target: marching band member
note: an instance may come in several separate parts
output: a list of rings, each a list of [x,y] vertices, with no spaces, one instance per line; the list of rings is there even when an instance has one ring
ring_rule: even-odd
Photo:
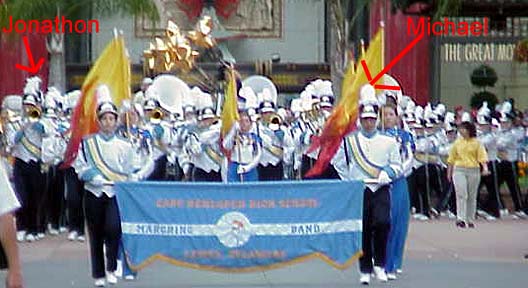
[[[174,181],[187,180],[192,179],[191,175],[187,174],[187,176],[183,170],[183,166],[187,165],[191,165],[187,172],[192,172],[192,163],[189,158],[189,154],[185,150],[185,145],[191,132],[197,130],[197,124],[196,98],[203,93],[199,87],[193,87],[189,93],[184,93],[182,101],[183,119],[175,119],[170,131],[171,131],[169,150],[167,155],[169,164],[167,173],[169,174],[169,178]]]
[[[145,115],[147,119],[147,123],[145,125],[145,129],[152,135],[153,141],[151,157],[152,157],[155,163],[155,167],[153,173],[146,179],[152,181],[161,181],[166,180],[166,175],[167,159],[166,155],[170,140],[170,132],[168,128],[170,126],[165,119],[169,113],[163,110],[155,96],[156,92],[149,90],[147,93],[147,99],[144,106]]]
[[[183,151],[186,152],[179,155],[185,154],[189,157],[179,158],[179,162],[182,163],[182,167],[187,179],[194,181],[222,182],[221,170],[224,154],[221,152],[219,140],[221,126],[215,114],[211,95],[200,90],[198,94],[195,95],[196,99],[196,109],[198,109],[198,125],[190,132],[186,140]],[[189,159],[188,163],[183,159]]]
[[[23,106],[23,125],[10,141],[13,148],[12,154],[15,158],[14,173],[15,190],[23,207],[17,211],[17,239],[20,241],[26,240],[30,242],[38,240],[38,235],[39,230],[38,221],[38,204],[44,191],[42,191],[43,183],[43,176],[41,172],[41,157],[42,139],[46,136],[45,126],[40,122],[41,110],[40,101],[41,97],[40,84],[41,81],[38,77],[28,78],[24,91]]]
[[[427,160],[425,178],[418,178],[418,183],[419,187],[426,187],[428,197],[431,201],[432,193],[430,192],[434,191],[437,199],[442,199],[445,195],[445,191],[443,183],[445,183],[446,173],[446,169],[442,170],[440,158],[438,154],[438,150],[441,145],[446,142],[445,132],[441,128],[441,123],[439,122],[438,115],[434,112],[430,103],[424,108],[424,118],[426,122],[425,128],[426,136],[430,144],[429,149],[427,152],[428,155]],[[428,212],[425,215],[429,217],[439,217],[439,212],[435,209],[436,205],[431,205]],[[425,183],[421,181],[422,179],[426,181]]]
[[[228,163],[227,180],[229,182],[235,182],[258,181],[258,174],[257,167],[262,154],[262,141],[255,133],[251,132],[252,125],[250,117],[247,111],[239,111],[239,119],[233,126],[230,131],[223,140],[222,144],[225,150],[231,151],[231,156]]]
[[[319,101],[312,97],[313,87],[309,85],[300,95],[302,111],[298,120],[294,127],[295,142],[301,151],[300,156],[300,166],[301,179],[305,179],[304,176],[312,167],[317,159],[318,151],[308,152],[311,142],[311,137],[314,135],[318,135],[320,128],[317,126],[318,122],[316,121],[314,109]]]
[[[395,139],[378,132],[377,127],[379,105],[375,95],[375,88],[367,83],[360,90],[360,104],[359,113],[361,129],[344,138],[343,143],[331,162],[343,180],[368,180],[375,179],[374,182],[366,182],[363,205],[363,237],[362,241],[363,255],[360,259],[360,269],[361,273],[360,282],[368,285],[370,281],[370,275],[373,271],[380,281],[387,282],[387,276],[385,272],[387,242],[390,229],[390,185],[402,172],[402,163],[399,151],[399,145]]]
[[[48,224],[48,230],[51,235],[58,235],[59,233],[61,216],[65,208],[64,193],[64,175],[62,170],[58,169],[58,166],[66,149],[67,144],[59,131],[58,104],[61,100],[62,96],[60,92],[54,87],[50,87],[45,95],[43,104],[44,112],[40,119],[49,135],[42,140],[42,162],[44,177],[46,186],[45,190],[46,192],[40,204],[41,218],[42,224]],[[45,231],[39,231],[42,233]]]
[[[322,131],[326,122],[328,118],[331,114],[333,109],[333,105],[335,100],[332,89],[332,81],[318,79],[311,84],[315,87],[315,93],[319,99],[317,114],[317,121],[316,119],[319,134]],[[319,179],[339,179],[339,175],[335,169],[332,165],[328,165],[324,172],[317,177]],[[319,152],[319,148],[309,155],[315,155],[317,159]]]
[[[438,150],[442,167],[442,169],[446,169],[448,165],[447,160],[450,150],[454,142],[457,138],[457,131],[455,127],[455,114],[452,112],[448,112],[445,116],[444,124],[444,128],[446,135],[447,142],[441,144]],[[456,202],[454,192],[454,188],[451,182],[445,181],[443,182],[448,182],[444,189],[445,193],[443,198],[438,199],[437,205],[435,206],[435,210],[446,216],[451,219],[455,219],[456,207]]]
[[[145,158],[150,157],[153,151],[153,137],[149,130],[145,129],[143,121],[144,114],[141,105],[137,104],[138,103],[132,104],[127,100],[123,100],[119,117],[120,124],[118,127],[116,132],[120,137],[128,139],[137,150],[140,155]]]
[[[291,159],[291,167],[287,167],[286,175],[289,175],[288,179],[293,179],[300,180],[302,175],[301,173],[302,159],[303,150],[301,145],[298,145],[299,141],[298,139],[300,134],[302,133],[300,123],[300,117],[303,112],[301,98],[293,98],[290,103],[290,110],[292,114],[292,118],[289,127],[288,133],[290,137],[292,142],[291,146],[287,146],[285,153],[287,158],[290,157]]]
[[[258,167],[259,181],[275,181],[282,180],[284,176],[283,163],[284,152],[283,150],[284,132],[280,126],[280,119],[276,112],[276,101],[268,88],[264,88],[262,92],[257,95],[260,103],[259,108],[260,120],[255,122],[253,131],[262,141],[262,147],[263,149],[261,159]]]
[[[288,112],[285,108],[279,108],[277,111],[277,115],[278,123],[270,123],[269,128],[274,132],[279,142],[276,144],[282,146],[283,150],[283,156],[282,160],[283,164],[283,179],[292,180],[294,179],[293,168],[294,162],[294,158],[295,144],[291,128],[289,125],[288,118],[289,117]]]
[[[491,111],[488,107],[488,103],[484,101],[481,107],[478,111],[476,119],[477,127],[477,137],[484,147],[488,155],[488,162],[487,164],[490,174],[481,177],[481,184],[479,188],[485,187],[487,192],[487,200],[483,206],[484,210],[487,212],[485,216],[487,220],[493,220],[500,217],[500,212],[503,206],[502,202],[500,201],[498,175],[497,135],[492,130],[492,123]]]
[[[67,237],[69,241],[74,241],[85,242],[85,227],[83,203],[85,195],[83,185],[73,167],[69,167],[64,170],[66,191],[66,199],[68,222],[68,230],[69,232]],[[80,97],[80,90],[75,90],[66,94],[66,99],[63,107],[64,109],[64,114],[59,125],[59,130],[65,142],[69,142],[71,134],[70,127],[70,120],[74,109]]]
[[[398,142],[400,146],[399,152],[402,159],[402,174],[393,181],[391,193],[391,229],[389,235],[387,247],[387,256],[385,268],[389,280],[396,280],[396,271],[402,269],[403,255],[408,228],[410,208],[409,194],[406,176],[412,173],[413,159],[413,150],[414,142],[411,134],[399,127],[400,123],[400,119],[397,113],[398,109],[392,104],[387,104],[382,107],[383,132],[387,135],[394,138]]]
[[[411,202],[416,212],[413,216],[414,219],[423,220],[428,220],[429,218],[430,205],[428,184],[423,184],[428,182],[425,177],[426,175],[428,159],[428,151],[430,151],[431,144],[425,133],[425,128],[426,122],[423,117],[424,111],[423,107],[419,106],[416,106],[414,116],[415,122],[412,127],[415,135],[415,145],[416,145],[414,157],[415,158],[414,165],[414,169],[412,183],[410,192],[412,201]]]
[[[141,83],[140,89],[139,91],[135,93],[133,101],[133,103],[143,105],[146,99],[146,92],[148,88],[152,85],[153,81],[151,78],[147,77],[144,77]]]
[[[505,181],[513,201],[515,211],[514,214],[516,217],[525,218],[528,216],[523,212],[521,192],[518,181],[517,167],[516,162],[518,158],[518,151],[519,143],[525,136],[515,132],[519,132],[512,128],[512,120],[514,116],[512,113],[512,104],[506,100],[501,106],[500,113],[501,113],[500,122],[501,127],[497,139],[498,156],[500,160],[498,167],[499,174],[498,181],[498,187],[500,187]]]
[[[100,131],[83,139],[76,159],[73,165],[80,179],[84,181],[85,194],[85,210],[90,242],[90,246],[92,269],[92,276],[95,280],[94,285],[102,288],[105,284],[105,273],[107,282],[114,285],[118,282],[114,272],[117,267],[117,256],[121,233],[119,214],[115,193],[111,184],[118,181],[135,180],[143,179],[151,172],[153,165],[152,161],[143,162],[130,142],[117,136],[116,133],[118,117],[117,107],[112,103],[109,89],[105,84],[97,87],[96,93],[98,100],[97,114]],[[106,270],[103,251],[103,245],[106,245]]]

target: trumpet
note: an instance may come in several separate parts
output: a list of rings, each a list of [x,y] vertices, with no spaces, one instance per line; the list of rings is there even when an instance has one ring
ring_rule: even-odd
[[[280,126],[282,123],[283,122],[281,117],[277,114],[272,114],[268,119],[268,126],[271,130],[275,131],[280,129]]]
[[[157,108],[156,108],[149,113],[150,119],[157,120],[161,120],[163,117],[163,113],[161,109]]]
[[[40,109],[36,107],[32,107],[26,110],[26,114],[29,119],[30,122],[37,122],[40,118],[42,113]]]
[[[276,124],[280,125],[282,122],[282,120],[280,116],[275,114],[276,115],[271,116],[270,120],[268,121],[272,124]]]

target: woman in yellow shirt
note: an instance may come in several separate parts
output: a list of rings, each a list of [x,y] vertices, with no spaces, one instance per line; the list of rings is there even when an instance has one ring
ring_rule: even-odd
[[[462,137],[456,140],[450,151],[448,159],[448,181],[453,181],[456,195],[457,215],[456,225],[460,228],[465,228],[466,224],[470,228],[475,228],[474,222],[476,210],[478,188],[480,181],[482,167],[482,175],[488,175],[489,173],[487,166],[488,157],[485,148],[476,138],[476,129],[474,124],[470,122],[462,122],[458,128],[459,133]]]

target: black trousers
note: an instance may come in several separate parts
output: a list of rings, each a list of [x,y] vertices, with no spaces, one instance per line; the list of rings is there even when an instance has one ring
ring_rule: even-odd
[[[416,188],[418,191],[420,199],[420,203],[419,207],[416,207],[418,212],[423,214],[429,217],[430,213],[431,203],[432,203],[431,199],[433,192],[436,197],[437,201],[444,198],[445,192],[444,186],[446,181],[446,174],[441,167],[435,164],[426,164],[416,169]]]
[[[77,231],[79,235],[84,235],[85,228],[84,215],[83,203],[85,195],[85,191],[83,187],[83,182],[79,179],[77,174],[73,168],[69,168],[64,170],[66,189],[67,210],[68,216],[68,225],[69,231]]]
[[[491,215],[495,217],[500,217],[500,211],[503,207],[500,197],[499,192],[499,182],[498,161],[491,161],[487,163],[487,164],[490,175],[481,177],[481,182],[479,186],[479,193],[481,208]],[[487,192],[487,197],[484,201],[481,191],[481,187],[485,187]]]
[[[28,234],[34,234],[38,233],[38,206],[44,192],[42,176],[40,169],[40,164],[37,162],[31,161],[27,163],[16,157],[13,171],[14,177],[15,190],[22,207],[16,212],[17,226],[17,230],[21,231],[25,230]]]
[[[167,163],[168,161],[166,155],[163,155],[155,161],[155,164],[153,172],[148,176],[147,180],[150,181],[166,181],[167,179]]]
[[[209,172],[204,171],[204,170],[194,166],[192,169],[192,181],[195,182],[222,182],[222,180],[220,172],[216,172],[212,170]]]
[[[311,169],[314,164],[315,164],[316,160],[303,154],[302,156],[301,163],[301,175],[302,179],[311,179],[309,178],[305,177],[306,173]]]
[[[259,181],[278,181],[283,180],[284,173],[283,168],[283,164],[284,163],[280,162],[275,166],[274,166],[270,164],[268,166],[264,166],[259,164],[257,168],[258,169]]]
[[[497,168],[498,172],[498,187],[500,187],[505,181],[513,201],[515,211],[520,211],[523,209],[521,201],[522,198],[518,180],[517,162],[504,161],[500,161]]]
[[[89,234],[92,272],[92,278],[101,278],[105,277],[105,271],[103,245],[106,245],[106,271],[112,272],[116,270],[117,266],[117,257],[119,245],[121,238],[121,227],[118,207],[117,202],[115,197],[110,198],[104,194],[98,198],[92,193],[86,190],[85,203],[85,212]]]
[[[305,175],[315,164],[317,160],[309,157],[305,155],[303,155],[302,162],[302,179],[340,179],[339,175],[336,169],[335,169],[333,165],[328,165],[326,169],[321,174],[314,177],[306,177]]]
[[[363,273],[372,273],[373,269],[372,258],[375,266],[385,267],[386,255],[386,249],[390,227],[390,185],[384,185],[374,192],[367,187],[364,192],[363,213],[363,221],[362,246],[363,254],[360,259],[360,271]]]
[[[167,161],[166,171],[166,175],[167,181],[180,181],[183,179],[184,175],[183,171],[180,165],[179,166],[179,161],[176,159],[175,163],[171,163]]]
[[[59,170],[56,166],[51,166],[46,174],[44,175],[46,180],[46,193],[44,199],[40,202],[39,213],[41,215],[41,219],[39,232],[43,232],[47,223],[51,224],[52,228],[59,229],[65,208],[65,202],[64,191],[65,187],[63,170]]]

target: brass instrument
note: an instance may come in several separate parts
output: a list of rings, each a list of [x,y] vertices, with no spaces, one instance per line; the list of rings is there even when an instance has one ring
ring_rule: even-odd
[[[42,113],[40,108],[32,106],[32,107],[26,110],[26,114],[30,122],[37,122],[40,118]]]
[[[270,119],[269,123],[273,124],[277,124],[278,125],[282,124],[282,119],[278,114],[274,114],[274,115],[270,117]]]
[[[163,118],[164,114],[162,110],[158,108],[157,108],[149,112],[150,118],[150,119],[157,120],[161,120]]]

